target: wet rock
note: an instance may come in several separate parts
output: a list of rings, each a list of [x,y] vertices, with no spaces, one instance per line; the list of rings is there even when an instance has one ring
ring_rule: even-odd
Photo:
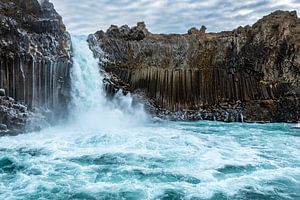
[[[1,121],[0,128],[0,135],[3,135],[3,133],[9,134],[14,133],[20,132],[24,132],[25,130],[26,125],[30,118],[29,118],[31,114],[29,111],[27,111],[26,107],[20,104],[13,99],[12,98],[4,97],[0,97],[0,123]]]
[[[0,89],[0,96],[6,96],[5,89]]]
[[[107,86],[111,95],[119,88],[141,95],[153,105],[151,109],[157,115],[168,115],[177,116],[180,120],[184,114],[188,118],[198,118],[227,121],[240,121],[242,113],[246,122],[257,121],[287,122],[299,121],[300,115],[299,97],[300,77],[300,20],[295,12],[277,11],[262,18],[252,26],[240,27],[232,31],[216,33],[206,33],[204,25],[199,31],[195,28],[190,29],[187,34],[153,34],[145,31],[145,26],[141,24],[129,29],[122,29],[115,27],[115,32],[122,32],[122,34],[112,34],[108,31],[99,31],[90,37],[90,43],[95,55],[100,55],[93,46],[100,45],[106,54],[108,62],[104,64],[104,69],[110,77],[110,83],[114,86]],[[269,101],[273,103],[269,105],[265,103]]]
[[[0,131],[6,131],[7,129],[7,125],[3,124],[0,124]]]

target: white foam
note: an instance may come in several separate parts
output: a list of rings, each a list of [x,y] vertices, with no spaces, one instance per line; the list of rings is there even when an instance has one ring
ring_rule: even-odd
[[[47,0],[38,0],[38,1],[40,4],[41,5]]]
[[[146,199],[154,199],[163,194],[165,190],[180,190],[188,199],[195,197],[207,199],[218,193],[223,193],[229,196],[234,196],[242,190],[251,188],[260,194],[268,194],[276,192],[278,186],[270,183],[279,179],[280,189],[298,186],[300,182],[300,138],[289,133],[293,131],[289,125],[270,124],[268,125],[228,124],[216,122],[161,122],[152,124],[144,123],[146,118],[142,106],[132,107],[132,99],[129,95],[124,97],[120,92],[112,102],[107,102],[104,95],[102,79],[97,60],[93,56],[87,45],[85,37],[73,37],[74,59],[74,65],[72,69],[72,104],[71,109],[72,117],[69,123],[37,132],[13,137],[0,137],[0,159],[7,156],[17,165],[23,166],[13,176],[13,180],[8,176],[0,171],[0,199],[33,199],[34,195],[51,199],[68,199],[73,193],[85,193],[96,196],[100,193],[135,191],[141,191]],[[25,152],[36,151],[37,155]],[[295,190],[294,194],[299,195],[299,191]],[[290,193],[284,193],[287,197]]]
[[[72,36],[73,52],[74,53],[73,62],[74,62],[71,74],[72,84],[72,103],[70,109],[73,117],[72,120],[75,120],[75,126],[85,129],[93,130],[98,129],[106,129],[137,126],[147,120],[147,116],[141,103],[136,106],[132,105],[132,99],[130,94],[124,96],[121,92],[117,94],[113,101],[107,101],[103,85],[103,81],[104,75],[100,73],[99,61],[94,57],[89,47],[85,36]]]
[[[299,128],[300,130],[300,123],[296,123],[298,124],[294,125],[294,128]]]

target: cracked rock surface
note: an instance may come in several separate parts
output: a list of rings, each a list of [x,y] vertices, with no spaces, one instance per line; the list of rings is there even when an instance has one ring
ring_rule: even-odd
[[[66,30],[61,18],[54,8],[53,4],[46,0],[38,2],[37,0],[0,0],[0,89],[1,87],[0,96],[8,96],[6,97],[1,97],[1,104],[0,129],[22,130],[26,125],[30,115],[28,110],[33,111],[37,109],[50,110],[53,112],[53,118],[64,115],[70,98],[70,81],[69,72],[71,65],[71,50],[70,37]],[[4,100],[10,98],[14,100]],[[28,109],[23,108],[28,107]]]
[[[270,122],[296,122],[300,120],[300,108],[299,104],[300,90],[300,20],[297,16],[296,12],[276,11],[264,17],[251,26],[239,27],[235,30],[216,33],[206,33],[205,26],[190,29],[187,34],[154,34],[149,32],[143,22],[138,23],[135,27],[130,28],[126,25],[121,27],[111,26],[106,32],[99,31],[90,36],[89,40],[91,48],[96,56],[101,55],[95,46],[100,45],[106,55],[107,61],[103,67],[111,79],[107,85],[107,91],[112,95],[120,89],[142,96],[150,104],[149,109],[159,116],[166,116],[177,119],[204,119],[226,121]]]

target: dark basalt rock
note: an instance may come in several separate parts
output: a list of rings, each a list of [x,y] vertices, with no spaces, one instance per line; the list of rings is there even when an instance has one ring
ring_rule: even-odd
[[[0,96],[6,96],[5,89],[0,89]]]
[[[6,95],[14,99],[14,101],[27,106],[31,111],[39,109],[44,111],[51,110],[54,118],[66,113],[67,103],[69,100],[70,83],[69,70],[71,66],[70,45],[70,38],[63,23],[61,18],[54,9],[53,5],[47,0],[40,1],[40,3],[36,0],[0,0],[0,88],[4,88]],[[3,111],[0,118],[9,129],[18,126],[22,126],[26,124],[25,119],[28,115],[20,118],[20,125],[16,125],[11,118],[9,112]]]
[[[177,119],[204,119],[226,121],[240,121],[244,120],[248,122],[295,122],[300,120],[300,106],[299,101],[300,89],[300,20],[295,12],[276,11],[258,21],[252,26],[240,27],[232,31],[216,33],[205,33],[206,29],[204,25],[200,30],[196,28],[189,29],[188,34],[153,34],[148,31],[143,23],[131,28],[124,26],[120,28],[113,26],[107,32],[99,31],[89,37],[90,46],[96,56],[101,55],[95,46],[100,45],[106,54],[108,62],[104,63],[104,70],[110,75],[110,80],[107,85],[107,92],[112,95],[121,88],[144,97],[151,105],[151,110],[159,116],[167,116]]]
[[[18,133],[25,130],[29,118],[32,114],[31,112],[27,110],[27,107],[17,102],[13,99],[9,97],[0,97],[0,136],[6,135],[10,135]]]

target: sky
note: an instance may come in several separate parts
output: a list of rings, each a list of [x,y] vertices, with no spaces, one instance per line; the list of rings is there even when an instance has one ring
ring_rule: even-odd
[[[120,26],[126,24],[130,26],[136,25],[136,22],[144,21],[148,29],[154,33],[186,33],[189,28],[194,27],[200,28],[204,24],[210,32],[216,32],[234,29],[239,26],[251,25],[264,16],[276,10],[296,10],[299,17],[300,13],[300,0],[50,0],[54,5],[56,9],[63,18],[68,30],[73,34],[88,34],[93,33],[99,30],[107,30],[111,24]]]

